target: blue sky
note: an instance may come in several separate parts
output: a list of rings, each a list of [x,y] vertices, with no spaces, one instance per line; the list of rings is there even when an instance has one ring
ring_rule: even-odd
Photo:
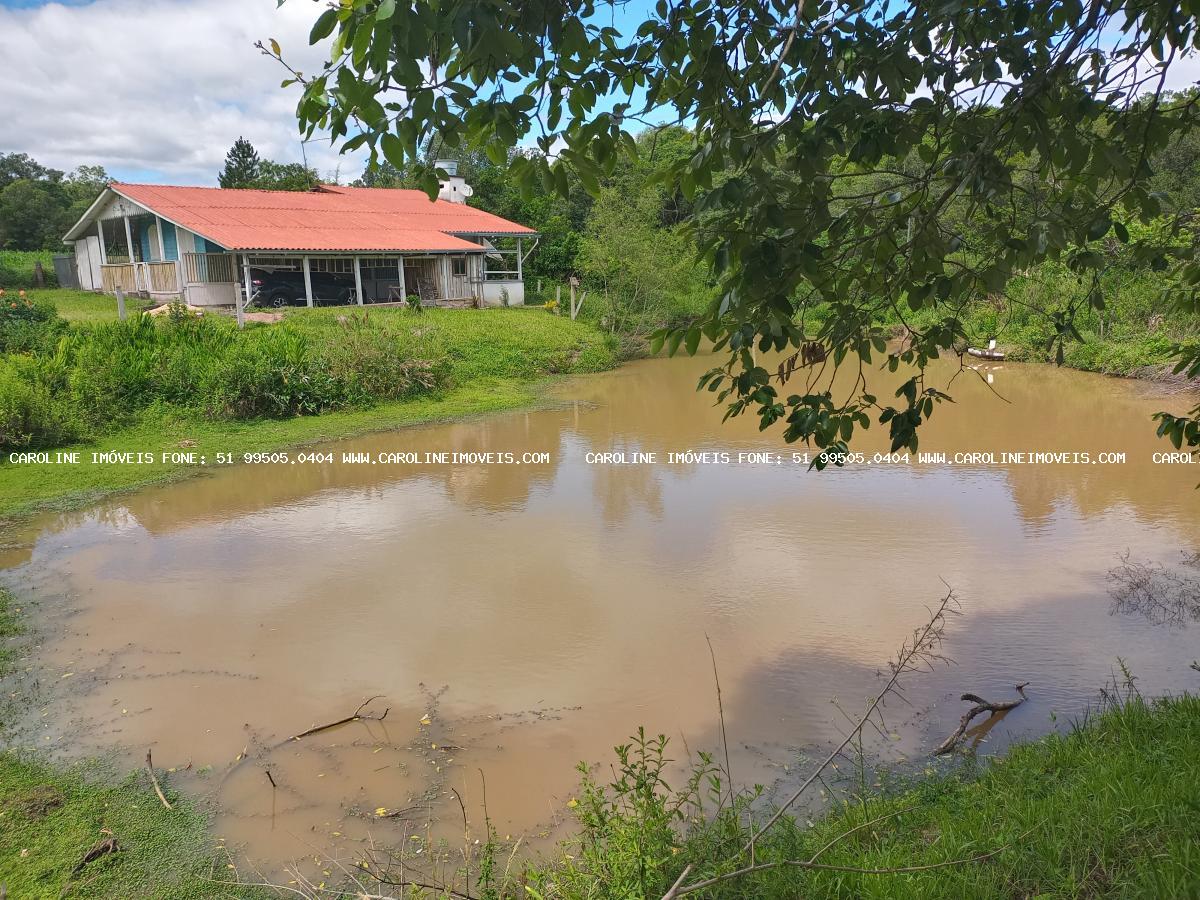
[[[274,37],[302,71],[316,71],[327,56],[327,48],[308,48],[307,34],[321,6],[309,0],[288,0],[279,8],[274,0],[0,0],[0,152],[26,152],[46,165],[68,170],[82,164],[103,165],[111,175],[122,180],[188,184],[214,184],[228,148],[241,135],[252,141],[262,157],[288,162],[300,162],[302,151],[294,111],[297,93],[279,88],[285,72],[253,47],[255,41]],[[308,161],[326,178],[336,173],[344,181],[355,179],[365,164],[364,153],[343,156],[322,143],[306,146]],[[639,21],[651,0],[636,0],[618,9],[614,24],[622,30]],[[1170,75],[1171,87],[1192,84],[1200,72],[1194,57],[1178,62]]]

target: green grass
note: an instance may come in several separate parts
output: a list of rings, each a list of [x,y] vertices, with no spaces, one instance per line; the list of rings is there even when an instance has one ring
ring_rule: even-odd
[[[28,290],[27,294],[32,300],[49,302],[53,304],[62,318],[74,323],[87,322],[116,321],[118,317],[116,298],[108,295],[63,288],[54,289]],[[127,308],[131,311],[148,306],[148,302],[135,298],[127,298]]]
[[[314,346],[331,346],[353,337],[342,318],[366,318],[371,329],[387,332],[400,356],[439,358],[447,362],[447,387],[412,399],[379,401],[373,405],[293,418],[237,420],[206,415],[202,410],[159,402],[143,412],[128,427],[58,449],[82,452],[83,465],[12,463],[7,452],[0,461],[0,515],[14,518],[47,507],[71,507],[106,494],[207,471],[199,467],[159,462],[142,466],[91,464],[91,452],[126,451],[158,453],[180,449],[182,444],[214,465],[217,452],[239,456],[247,452],[276,450],[365,433],[534,405],[542,395],[547,375],[598,371],[617,364],[613,341],[589,326],[537,310],[429,310],[418,315],[404,309],[386,308],[366,311],[330,309],[290,311],[286,327],[306,336]],[[60,311],[81,299],[70,292],[51,292]]]
[[[1187,695],[1150,703],[1137,698],[1095,717],[1085,727],[1014,748],[1001,759],[981,763],[978,775],[931,776],[900,792],[855,798],[808,828],[788,817],[756,844],[758,864],[811,859],[819,849],[841,837],[819,860],[824,865],[855,869],[933,868],[902,874],[866,874],[847,871],[819,871],[781,866],[723,882],[696,895],[701,897],[814,898],[896,898],[1093,897],[1151,898],[1200,896],[1200,698]],[[638,828],[624,816],[584,832],[581,843],[565,848],[575,859],[552,863],[533,880],[540,890],[565,899],[629,896],[610,879],[597,879],[595,869],[641,854],[651,875],[645,894],[660,896],[689,863],[689,882],[725,872],[745,863],[723,864],[747,838],[743,817],[736,825],[728,816],[694,825],[688,836],[655,845],[652,829]],[[998,850],[990,859],[943,866],[947,861],[966,860]]]
[[[56,285],[57,281],[53,260],[54,252],[46,250],[34,251],[0,250],[0,289],[13,290],[32,287],[35,262],[41,261],[47,285]]]
[[[63,448],[82,452],[82,465],[26,464],[0,463],[0,515],[16,518],[47,508],[71,508],[106,495],[212,471],[217,452],[233,454],[237,458],[248,452],[271,451],[407,426],[454,419],[534,405],[542,395],[541,383],[491,379],[478,381],[426,398],[377,404],[370,408],[291,418],[242,421],[213,420],[170,409],[155,417],[148,416],[141,424],[96,441]],[[186,440],[188,451],[207,456],[209,468],[158,462],[147,466],[97,465],[90,464],[91,452],[116,451],[147,452],[178,451]]]
[[[60,897],[181,900],[230,896],[244,898],[264,896],[250,888],[227,887],[219,883],[233,880],[225,855],[213,842],[205,815],[186,801],[180,802],[166,784],[165,789],[175,808],[168,811],[155,797],[144,773],[136,773],[117,784],[105,783],[100,773],[88,768],[60,769],[6,752],[0,755],[0,883],[7,886],[8,896],[25,900]],[[101,856],[74,872],[86,851],[111,836],[121,849]]]

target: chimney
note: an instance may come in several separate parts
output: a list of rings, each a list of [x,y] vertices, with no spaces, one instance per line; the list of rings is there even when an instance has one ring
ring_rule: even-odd
[[[439,199],[457,203],[464,203],[473,194],[473,190],[458,173],[458,164],[456,160],[446,159],[439,159],[434,162],[435,168],[446,172],[448,177],[444,179],[439,179]]]

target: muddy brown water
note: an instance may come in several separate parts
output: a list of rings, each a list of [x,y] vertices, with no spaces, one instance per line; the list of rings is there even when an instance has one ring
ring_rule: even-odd
[[[1192,397],[1159,396],[1153,386],[1037,366],[1001,365],[959,375],[950,388],[958,403],[939,409],[921,436],[924,452],[1124,452],[1124,464],[859,464],[817,474],[790,460],[795,449],[747,418],[726,423],[694,387],[706,359],[648,360],[563,384],[552,408],[382,434],[328,445],[334,464],[241,465],[34,521],[7,535],[3,576],[33,616],[40,645],[24,662],[17,687],[36,702],[14,726],[15,743],[72,758],[112,753],[123,767],[139,765],[148,746],[176,789],[216,802],[216,832],[247,866],[273,872],[298,857],[355,859],[365,845],[462,833],[456,790],[478,836],[486,812],[503,837],[559,835],[578,782],[577,761],[603,762],[638,725],[669,735],[674,758],[717,746],[718,723],[707,634],[719,666],[735,778],[784,791],[813,751],[830,746],[844,722],[831,700],[852,711],[877,689],[880,669],[950,583],[963,602],[944,646],[954,665],[909,681],[906,704],[889,708],[890,760],[918,760],[958,722],[962,690],[1005,699],[1016,681],[1030,681],[1030,700],[989,734],[985,749],[1060,727],[1087,707],[1122,659],[1148,694],[1196,686],[1194,634],[1111,613],[1106,575],[1121,557],[1169,563],[1200,548],[1200,466],[1154,464],[1153,411],[1186,409]],[[342,452],[548,452],[549,463],[521,465],[351,465]],[[305,729],[346,716],[373,694],[367,713],[388,715],[287,741]],[[655,464],[589,463],[587,453],[652,453]],[[730,463],[665,461],[667,452],[731,453]],[[870,458],[885,449],[878,426],[855,446]],[[737,454],[764,451],[781,459],[739,463]],[[954,370],[947,364],[935,371],[943,386]]]

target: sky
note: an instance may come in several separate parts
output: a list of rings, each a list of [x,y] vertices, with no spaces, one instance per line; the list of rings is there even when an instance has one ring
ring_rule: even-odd
[[[0,0],[0,152],[26,152],[44,165],[69,171],[79,165],[101,165],[117,180],[214,186],[228,149],[240,135],[250,139],[262,157],[290,163],[303,159],[294,111],[299,91],[279,87],[287,72],[253,46],[256,40],[277,39],[288,59],[304,72],[317,72],[328,51],[308,46],[307,34],[323,6],[313,0],[289,0],[277,9],[275,0],[94,0],[68,3],[37,0]],[[355,179],[365,165],[365,153],[343,156],[322,141],[305,146],[309,163],[325,177],[339,168],[342,182]]]
[[[0,152],[26,152],[44,165],[68,171],[82,164],[103,166],[115,179],[138,182],[214,185],[228,149],[240,135],[250,139],[262,157],[283,162],[301,162],[302,147],[294,113],[299,90],[279,87],[287,72],[253,46],[256,40],[277,39],[289,61],[305,72],[316,72],[327,56],[327,45],[309,48],[307,34],[325,4],[322,0],[287,0],[279,7],[271,0],[0,0]],[[326,179],[336,173],[342,184],[355,179],[365,166],[365,151],[343,156],[320,140],[303,147],[310,164]],[[1176,62],[1169,76],[1170,87],[1181,88],[1200,78],[1200,55]],[[638,3],[622,8],[621,17],[634,17]],[[630,23],[613,21],[619,29]]]

